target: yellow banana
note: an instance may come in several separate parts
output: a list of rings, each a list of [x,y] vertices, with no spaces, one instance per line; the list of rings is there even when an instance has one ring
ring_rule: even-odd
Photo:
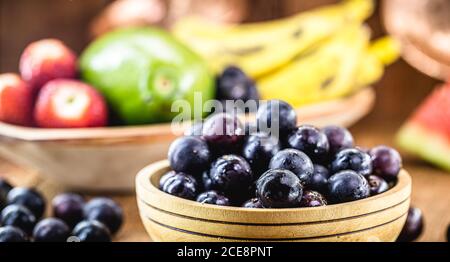
[[[400,55],[399,43],[390,37],[383,37],[374,42],[361,53],[358,59],[355,54],[351,56],[342,49],[342,59],[353,59],[358,63],[348,63],[347,66],[341,67],[342,63],[336,58],[334,70],[330,70],[329,63],[330,60],[324,59],[318,59],[319,55],[308,58],[308,61],[300,61],[297,63],[311,63],[311,73],[310,77],[303,78],[303,69],[299,66],[295,72],[293,65],[288,71],[289,66],[280,73],[277,78],[272,78],[272,82],[267,82],[263,79],[259,81],[260,89],[265,99],[276,98],[291,101],[297,106],[315,102],[337,98],[351,93],[359,89],[367,86],[379,80],[382,76],[384,72],[384,67],[394,62]],[[302,86],[296,90],[291,83],[296,83],[302,81]],[[348,38],[348,45],[351,46],[350,38]],[[334,40],[327,44],[333,44]],[[321,55],[327,55],[324,51]],[[316,64],[311,60],[316,60]],[[341,79],[340,85],[338,79]]]
[[[316,50],[312,51],[311,54],[301,58],[287,65],[275,72],[261,78],[257,81],[260,93],[264,99],[282,99],[296,106],[314,102],[320,99],[328,99],[346,94],[353,85],[359,62],[359,57],[364,54],[368,47],[370,35],[367,29],[356,24],[345,28],[334,37]]]
[[[345,25],[352,21],[361,22],[371,13],[373,6],[372,0],[348,0],[343,4],[325,7],[289,18],[276,21],[234,26],[206,25],[205,21],[201,22],[194,19],[182,21],[174,27],[174,31],[177,36],[186,42],[209,61],[213,70],[220,71],[226,66],[232,64],[239,66],[251,76],[255,78],[267,73],[285,64],[294,57],[303,52],[315,44],[326,39]]]
[[[373,42],[369,48],[367,53],[361,60],[360,69],[356,77],[355,89],[367,86],[379,80],[382,76],[384,72],[384,67],[391,64],[399,58],[400,54],[400,46],[399,42],[394,39],[390,37],[383,37]]]

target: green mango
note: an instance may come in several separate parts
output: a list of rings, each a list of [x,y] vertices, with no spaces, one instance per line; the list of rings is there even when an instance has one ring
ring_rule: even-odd
[[[179,100],[186,101],[191,107],[190,112],[183,112],[193,117],[194,107],[194,92],[200,92],[203,102],[215,98],[214,78],[205,61],[198,55],[181,43],[168,33],[160,29],[147,27],[120,29],[106,34],[93,42],[82,54],[80,60],[80,69],[82,79],[96,88],[104,95],[112,110],[125,124],[132,125],[165,122],[172,120],[180,112],[171,112],[172,102]]]

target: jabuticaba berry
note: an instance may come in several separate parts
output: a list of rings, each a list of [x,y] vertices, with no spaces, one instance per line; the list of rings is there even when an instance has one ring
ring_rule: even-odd
[[[328,194],[329,198],[332,203],[340,203],[353,201],[369,197],[370,193],[370,189],[367,181],[364,176],[360,174],[350,170],[345,170],[331,176],[328,181]]]
[[[71,229],[83,219],[83,210],[85,202],[82,196],[77,194],[71,193],[65,193],[56,196],[52,202],[53,215],[58,218],[65,222]]]
[[[301,183],[305,185],[310,183],[314,172],[314,168],[313,163],[309,157],[304,153],[298,150],[294,149],[285,149],[278,152],[270,161],[269,165],[269,169],[283,169],[288,170],[292,172],[300,179]]]
[[[204,204],[210,204],[224,206],[230,206],[231,204],[230,200],[224,195],[215,190],[212,190],[201,193],[197,198],[196,201],[201,203]]]
[[[389,188],[389,184],[382,178],[378,176],[374,175],[370,175],[366,177],[370,188],[370,195],[372,196],[380,194],[388,190]]]
[[[314,170],[313,175],[309,183],[306,185],[307,187],[320,192],[327,192],[328,178],[330,177],[330,173],[328,169],[322,165],[314,164]]]
[[[305,153],[314,161],[318,163],[325,161],[327,157],[329,150],[329,145],[328,140],[326,136],[323,132],[316,128],[308,125],[304,125],[299,127],[290,133],[287,138],[287,142],[289,147],[299,150]]]
[[[29,242],[29,239],[26,233],[22,230],[16,227],[12,226],[3,226],[5,227],[0,227],[0,243],[16,243]]]
[[[37,221],[37,220],[33,213],[25,207],[21,205],[13,204],[9,205],[2,210],[0,218],[1,224],[3,226],[13,226],[18,228],[24,231],[27,235],[31,235],[33,229]]]
[[[250,166],[247,161],[243,158],[239,156],[235,155],[225,155],[218,158],[212,165],[209,174],[213,186],[219,190],[226,193],[239,193],[248,191],[253,182],[253,174]]]
[[[213,115],[206,119],[203,125],[203,131],[202,129],[203,138],[208,144],[211,151],[216,155],[220,155],[234,153],[238,152],[242,145],[243,141],[245,137],[245,127],[237,117],[235,114],[218,113],[218,114]]]
[[[265,133],[255,133],[249,136],[244,143],[242,155],[249,163],[256,178],[258,177],[268,169],[269,162],[272,158],[280,149],[280,144],[278,139]]]
[[[7,201],[7,196],[8,194],[13,188],[7,181],[1,178],[0,179],[0,211],[5,205],[6,207]]]
[[[322,128],[322,131],[326,136],[328,140],[329,144],[329,149],[331,154],[335,154],[341,150],[354,147],[354,139],[350,132],[346,129],[342,127],[336,126],[329,126]]]
[[[283,101],[279,100],[270,100],[260,106],[257,113],[257,125],[259,130],[263,132],[270,133],[270,129],[271,130],[278,128],[279,134],[285,134],[291,131],[296,128],[297,122],[297,115],[294,109],[290,105]]]
[[[187,199],[194,200],[199,192],[198,187],[199,187],[198,183],[194,177],[190,175],[183,173],[177,173],[177,174],[167,179],[162,187],[162,191],[175,196]]]
[[[66,242],[70,235],[71,231],[68,225],[63,221],[59,219],[55,218],[47,218],[40,221],[35,227],[33,231],[33,238],[35,242]]]
[[[18,187],[14,188],[8,193],[7,200],[8,205],[15,204],[21,205],[25,207],[33,213],[36,219],[40,219],[45,211],[46,203],[45,199],[40,193],[35,190],[30,188]]]
[[[89,201],[84,207],[83,211],[85,219],[90,220],[95,220],[100,222],[107,226],[111,234],[115,234],[120,228],[123,222],[123,211],[121,207],[117,203],[111,199],[103,197],[98,197]]]
[[[331,173],[337,173],[341,171],[348,170],[352,170],[364,176],[372,174],[372,161],[370,155],[357,148],[350,148],[348,149],[344,149],[338,152],[335,156],[331,164]]]
[[[168,157],[171,165],[172,169],[177,172],[181,172],[193,175],[200,177],[202,172],[207,169],[211,159],[211,155],[208,146],[206,142],[198,137],[194,137],[185,137],[179,138],[172,143],[169,149]]]
[[[253,198],[251,199],[250,199],[243,203],[242,206],[244,208],[264,208],[264,207],[261,202],[258,198]]]
[[[111,235],[107,227],[102,223],[98,221],[94,220],[84,220],[77,224],[74,229],[72,233],[73,237],[75,237],[78,241],[83,242],[111,242]]]
[[[386,179],[390,181],[395,179],[398,175],[402,167],[402,160],[400,155],[395,149],[385,146],[378,146],[371,149],[369,153],[372,159],[373,173]]]
[[[320,193],[316,191],[312,191],[309,190],[305,191],[304,191],[300,205],[302,207],[314,207],[323,206],[327,205],[327,201],[325,197]]]
[[[299,207],[302,199],[303,191],[303,187],[299,178],[291,171],[282,169],[275,169],[267,171],[257,181],[256,188],[257,186],[257,197],[265,208],[286,208]]]
[[[418,208],[412,207],[410,207],[408,213],[406,221],[398,238],[397,237],[397,242],[411,242],[415,240],[422,234],[424,226],[424,223],[422,211]]]

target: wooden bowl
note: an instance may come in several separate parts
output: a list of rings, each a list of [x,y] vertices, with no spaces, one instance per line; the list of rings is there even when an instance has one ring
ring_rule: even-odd
[[[0,154],[14,162],[35,169],[39,173],[51,179],[65,189],[83,191],[134,191],[134,178],[136,173],[147,164],[167,158],[168,146],[178,135],[182,134],[186,126],[180,127],[174,134],[170,124],[162,124],[134,127],[117,127],[82,129],[46,129],[19,127],[0,122]],[[345,126],[349,126],[368,113],[373,106],[375,95],[370,87],[346,98],[303,107],[296,110],[300,121],[320,126],[327,124],[335,124]]]
[[[161,161],[153,164],[140,171],[136,178],[136,184],[137,198],[141,219],[150,237],[155,241],[293,241],[395,241],[399,234],[405,222],[410,202],[411,184],[411,179],[407,172],[402,170],[399,176],[398,183],[390,190],[382,194],[358,201],[322,207],[308,208],[276,209],[248,209],[233,207],[225,207],[195,202],[172,196],[163,192],[158,189],[159,178],[169,170],[168,161]]]

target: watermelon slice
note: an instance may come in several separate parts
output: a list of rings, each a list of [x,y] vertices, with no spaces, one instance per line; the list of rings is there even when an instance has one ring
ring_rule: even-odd
[[[414,154],[450,172],[450,83],[438,88],[421,104],[417,110],[401,129],[397,137],[397,141],[400,147],[406,151]]]

